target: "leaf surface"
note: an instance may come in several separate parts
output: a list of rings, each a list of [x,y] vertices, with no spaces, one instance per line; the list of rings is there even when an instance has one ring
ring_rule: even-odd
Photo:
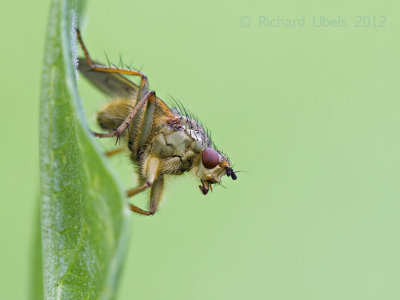
[[[125,255],[129,236],[128,211],[125,198],[119,184],[89,132],[81,107],[76,82],[77,77],[75,63],[77,50],[74,28],[74,20],[78,19],[83,2],[76,3],[71,0],[53,0],[49,20],[43,69],[40,117],[40,165],[41,187],[41,227],[44,299],[111,299],[115,297],[118,278]],[[74,12],[78,6],[78,17]]]

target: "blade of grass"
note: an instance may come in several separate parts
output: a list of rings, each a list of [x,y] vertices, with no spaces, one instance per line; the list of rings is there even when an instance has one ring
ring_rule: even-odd
[[[82,110],[76,84],[75,52],[76,46],[74,29],[75,7],[81,10],[82,2],[76,4],[74,0],[53,0],[50,13],[43,69],[40,120],[41,230],[43,270],[43,293],[45,299],[110,299],[115,297],[118,278],[128,243],[128,210],[121,187],[102,156],[96,144],[90,136]]]

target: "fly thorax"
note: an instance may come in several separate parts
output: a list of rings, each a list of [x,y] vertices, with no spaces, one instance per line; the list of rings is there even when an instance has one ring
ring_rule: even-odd
[[[173,156],[177,156],[181,157],[185,156],[186,152],[190,150],[199,154],[204,148],[202,144],[203,139],[196,139],[194,134],[188,130],[181,124],[178,129],[167,126],[160,127],[156,134],[152,138],[151,144],[151,148],[150,152],[155,154],[162,158],[165,158]],[[201,134],[196,133],[199,138]]]
[[[195,140],[201,145],[204,147],[208,146],[210,142],[208,137],[203,127],[195,120],[186,116],[180,116],[180,119],[181,125],[185,132]]]
[[[203,147],[200,141],[195,139],[183,128],[177,130],[165,126],[155,135],[153,136],[151,144],[148,150],[149,154],[155,155],[161,158],[165,167],[165,173],[172,174],[177,174],[191,170],[193,166],[193,162],[201,153]]]

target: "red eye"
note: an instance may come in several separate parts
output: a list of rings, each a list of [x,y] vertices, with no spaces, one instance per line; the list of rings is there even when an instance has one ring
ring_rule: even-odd
[[[218,165],[219,161],[219,157],[218,152],[213,149],[209,148],[206,148],[202,153],[202,162],[205,168],[210,169],[212,169]]]

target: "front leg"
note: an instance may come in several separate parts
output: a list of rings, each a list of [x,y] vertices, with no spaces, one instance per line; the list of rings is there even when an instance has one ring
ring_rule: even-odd
[[[156,212],[160,202],[164,185],[164,180],[163,176],[159,176],[161,161],[158,157],[154,156],[149,156],[145,161],[143,168],[143,172],[146,183],[138,187],[131,189],[127,191],[127,196],[130,197],[135,195],[151,187],[150,200],[150,207],[149,211],[144,210],[132,204],[129,204],[129,208],[133,211],[140,214],[147,215],[152,215]]]
[[[148,187],[151,187],[150,198],[150,208],[148,211],[140,208],[133,204],[129,203],[129,207],[131,211],[141,214],[146,215],[153,215],[157,210],[161,201],[164,187],[164,176],[159,176],[156,181],[151,185],[150,186],[146,184],[134,189],[130,190],[131,191],[137,189],[142,191]]]

